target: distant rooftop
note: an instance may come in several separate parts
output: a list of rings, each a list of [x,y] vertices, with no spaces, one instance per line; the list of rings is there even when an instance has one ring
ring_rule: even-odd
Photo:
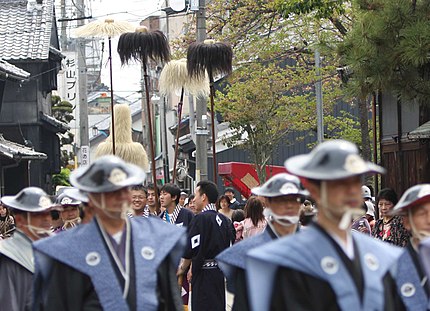
[[[1,59],[0,60],[0,78],[3,74],[4,75],[6,79],[19,80],[23,80],[27,79],[30,75],[31,74]],[[0,0],[0,2],[4,0]]]
[[[54,13],[53,5],[55,0],[0,0],[0,58],[7,60],[24,60],[28,59],[35,60],[43,60],[48,59],[51,35]]]

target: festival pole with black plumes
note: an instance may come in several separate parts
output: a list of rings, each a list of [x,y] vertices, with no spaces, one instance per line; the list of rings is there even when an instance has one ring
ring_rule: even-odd
[[[179,150],[179,142],[180,126],[182,118],[182,112],[184,93],[186,91],[191,95],[198,97],[207,97],[209,94],[209,85],[207,75],[200,77],[190,77],[187,70],[187,59],[181,59],[179,60],[173,60],[166,64],[161,72],[159,81],[160,93],[165,96],[169,93],[177,91],[180,91],[180,97],[177,109],[178,109],[178,119],[175,142],[175,149],[173,173],[173,182],[177,183],[176,177],[177,175],[177,162]]]
[[[188,72],[191,77],[202,77],[207,73],[209,77],[210,91],[211,115],[212,144],[213,156],[213,181],[217,183],[217,163],[216,158],[215,123],[214,98],[215,95],[214,82],[214,75],[229,75],[232,71],[232,64],[233,52],[231,47],[225,43],[217,42],[213,40],[206,40],[200,43],[192,43],[189,47],[187,53],[187,66]]]
[[[111,120],[112,154],[115,155],[116,151],[115,143],[116,144],[115,128],[114,119],[115,121],[114,108],[114,96],[113,77],[112,54],[112,48],[111,39],[116,36],[129,31],[133,30],[133,25],[125,21],[120,21],[112,19],[105,19],[103,20],[97,20],[83,26],[79,27],[74,31],[74,35],[78,37],[91,37],[108,38],[108,45],[110,76],[110,92],[111,116]]]
[[[170,48],[166,37],[160,30],[151,31],[146,27],[138,27],[135,32],[131,32],[122,34],[119,39],[117,51],[118,51],[122,65],[127,64],[133,61],[140,61],[143,68],[147,109],[148,113],[148,123],[150,139],[152,174],[154,186],[155,188],[157,182],[156,177],[155,152],[153,137],[152,118],[149,91],[149,78],[147,69],[149,60],[162,63],[170,61]],[[158,197],[157,190],[155,189],[156,201],[158,203]]]

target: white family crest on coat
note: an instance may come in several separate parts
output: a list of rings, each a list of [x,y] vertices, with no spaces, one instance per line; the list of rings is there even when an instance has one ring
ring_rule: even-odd
[[[153,260],[155,256],[155,252],[153,248],[148,246],[146,246],[141,249],[141,254],[144,259],[149,260]]]
[[[194,248],[199,246],[200,244],[200,234],[196,235],[191,238],[191,244],[193,250]]]
[[[370,270],[375,271],[379,268],[379,262],[375,255],[371,254],[372,253],[368,253],[364,255],[364,260],[367,266]]]
[[[332,275],[338,272],[339,268],[339,264],[336,260],[336,259],[330,256],[327,256],[322,258],[321,263],[320,262],[321,267],[325,273]]]
[[[416,290],[415,287],[412,283],[408,282],[402,285],[400,290],[402,295],[405,297],[411,297],[415,294]]]
[[[87,264],[91,266],[95,266],[99,264],[101,260],[101,257],[99,253],[97,252],[90,252],[86,255],[85,259]]]
[[[220,218],[218,214],[216,217],[216,220],[219,226],[221,226],[222,222],[221,218]]]

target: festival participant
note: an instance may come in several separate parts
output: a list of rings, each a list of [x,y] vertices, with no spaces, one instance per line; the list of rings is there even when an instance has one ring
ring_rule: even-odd
[[[422,184],[411,187],[407,190],[392,210],[391,215],[403,217],[403,223],[406,229],[410,232],[412,236],[398,261],[397,266],[398,273],[396,280],[398,291],[407,309],[413,311],[424,311],[428,310],[428,302],[429,294],[428,279],[421,264],[418,252],[419,243],[426,238],[430,236],[430,184]]]
[[[49,210],[53,204],[48,196],[42,189],[35,187],[29,187],[22,190],[15,196],[4,196],[1,203],[11,209],[15,217],[16,223],[16,230],[13,237],[0,241],[0,310],[16,311],[31,310],[31,304],[33,292],[33,282],[34,264],[32,247],[32,243],[52,233],[51,216]]]
[[[2,204],[0,202],[0,239],[4,239],[10,237],[13,233],[15,229],[15,221],[12,215],[11,214],[9,209]]]
[[[160,214],[160,218],[164,221],[175,225],[179,227],[188,227],[194,215],[191,211],[182,206],[180,203],[181,192],[179,187],[177,185],[168,183],[162,186],[160,193],[160,206],[166,210]],[[188,307],[189,297],[189,283],[186,277],[180,277],[178,281],[181,288],[181,294],[184,307]]]
[[[131,194],[132,204],[131,204],[133,215],[131,216],[141,216],[148,217],[149,215],[149,209],[147,206],[147,189],[142,185],[134,185],[131,189]]]
[[[80,224],[81,220],[80,214],[80,210],[79,208],[82,202],[71,197],[64,192],[58,196],[54,204],[54,208],[60,208],[60,217],[63,223],[61,227],[55,229],[55,232],[58,233],[69,229],[75,227]]]
[[[88,193],[89,200],[88,205],[93,208],[95,216],[91,222],[80,226],[34,244],[36,265],[34,310],[157,310],[183,310],[175,275],[184,244],[184,230],[164,223],[152,217],[126,217],[126,212],[131,203],[130,186],[144,182],[145,174],[139,167],[126,163],[116,156],[105,156],[99,158],[89,166],[80,168],[71,174],[70,181],[73,186]]]
[[[160,214],[160,218],[169,223],[174,224],[178,226],[188,226],[194,216],[192,212],[179,204],[181,193],[180,189],[177,185],[173,184],[164,184],[160,191],[160,204],[163,209],[166,209]]]
[[[346,310],[404,310],[404,306],[397,293],[395,283],[390,270],[395,264],[401,253],[400,249],[396,248],[358,232],[351,232],[350,228],[351,220],[358,214],[362,213],[360,207],[362,203],[361,188],[362,176],[367,173],[384,173],[383,168],[362,159],[355,144],[342,140],[332,140],[320,144],[309,154],[291,157],[285,163],[287,171],[299,177],[315,202],[318,209],[317,222],[294,236],[288,236],[251,250],[247,256],[247,271],[250,305],[253,310],[263,311],[268,310],[311,310],[315,311]]]
[[[191,309],[195,311],[206,310],[221,311],[225,311],[225,286],[224,277],[214,258],[222,251],[228,247],[235,239],[231,222],[228,218],[217,212],[215,204],[218,197],[218,191],[217,187],[213,182],[207,181],[200,181],[195,190],[195,196],[194,200],[197,210],[200,211],[193,219],[190,225],[188,236],[188,243],[182,264],[178,270],[178,275],[183,275],[192,262],[192,272],[191,283],[192,287],[191,304]]]
[[[147,200],[148,212],[148,216],[158,216],[160,213],[159,202],[156,201],[156,193],[157,195],[158,199],[160,195],[160,191],[158,186],[154,186],[151,182],[147,187]],[[154,192],[158,191],[157,192],[157,193]]]
[[[285,173],[281,173],[271,177],[264,185],[252,189],[252,193],[265,198],[266,206],[264,213],[267,219],[267,226],[265,231],[261,234],[247,239],[227,249],[217,256],[216,259],[220,267],[227,279],[227,289],[234,294],[234,301],[232,310],[249,310],[245,271],[246,271],[245,260],[246,253],[252,249],[279,237],[285,236],[296,232],[299,226],[299,219],[301,200],[308,192],[301,189],[299,178]]]

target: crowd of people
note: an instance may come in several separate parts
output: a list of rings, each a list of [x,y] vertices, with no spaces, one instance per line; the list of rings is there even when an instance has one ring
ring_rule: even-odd
[[[320,144],[309,154],[291,157],[285,163],[287,173],[276,174],[263,184],[252,189],[252,195],[240,203],[235,197],[235,189],[228,187],[220,194],[217,185],[209,181],[199,181],[193,191],[185,191],[171,182],[161,186],[145,183],[145,174],[141,169],[114,156],[101,157],[88,166],[77,169],[70,176],[71,187],[62,187],[55,198],[48,196],[41,188],[27,187],[14,196],[2,196],[0,208],[0,305],[2,310],[220,310],[226,310],[226,290],[234,295],[232,310],[429,310],[430,240],[430,184],[416,185],[407,190],[399,200],[395,190],[386,188],[373,195],[370,185],[363,185],[363,176],[370,173],[383,174],[385,169],[361,158],[355,145],[345,141],[335,140]]]

